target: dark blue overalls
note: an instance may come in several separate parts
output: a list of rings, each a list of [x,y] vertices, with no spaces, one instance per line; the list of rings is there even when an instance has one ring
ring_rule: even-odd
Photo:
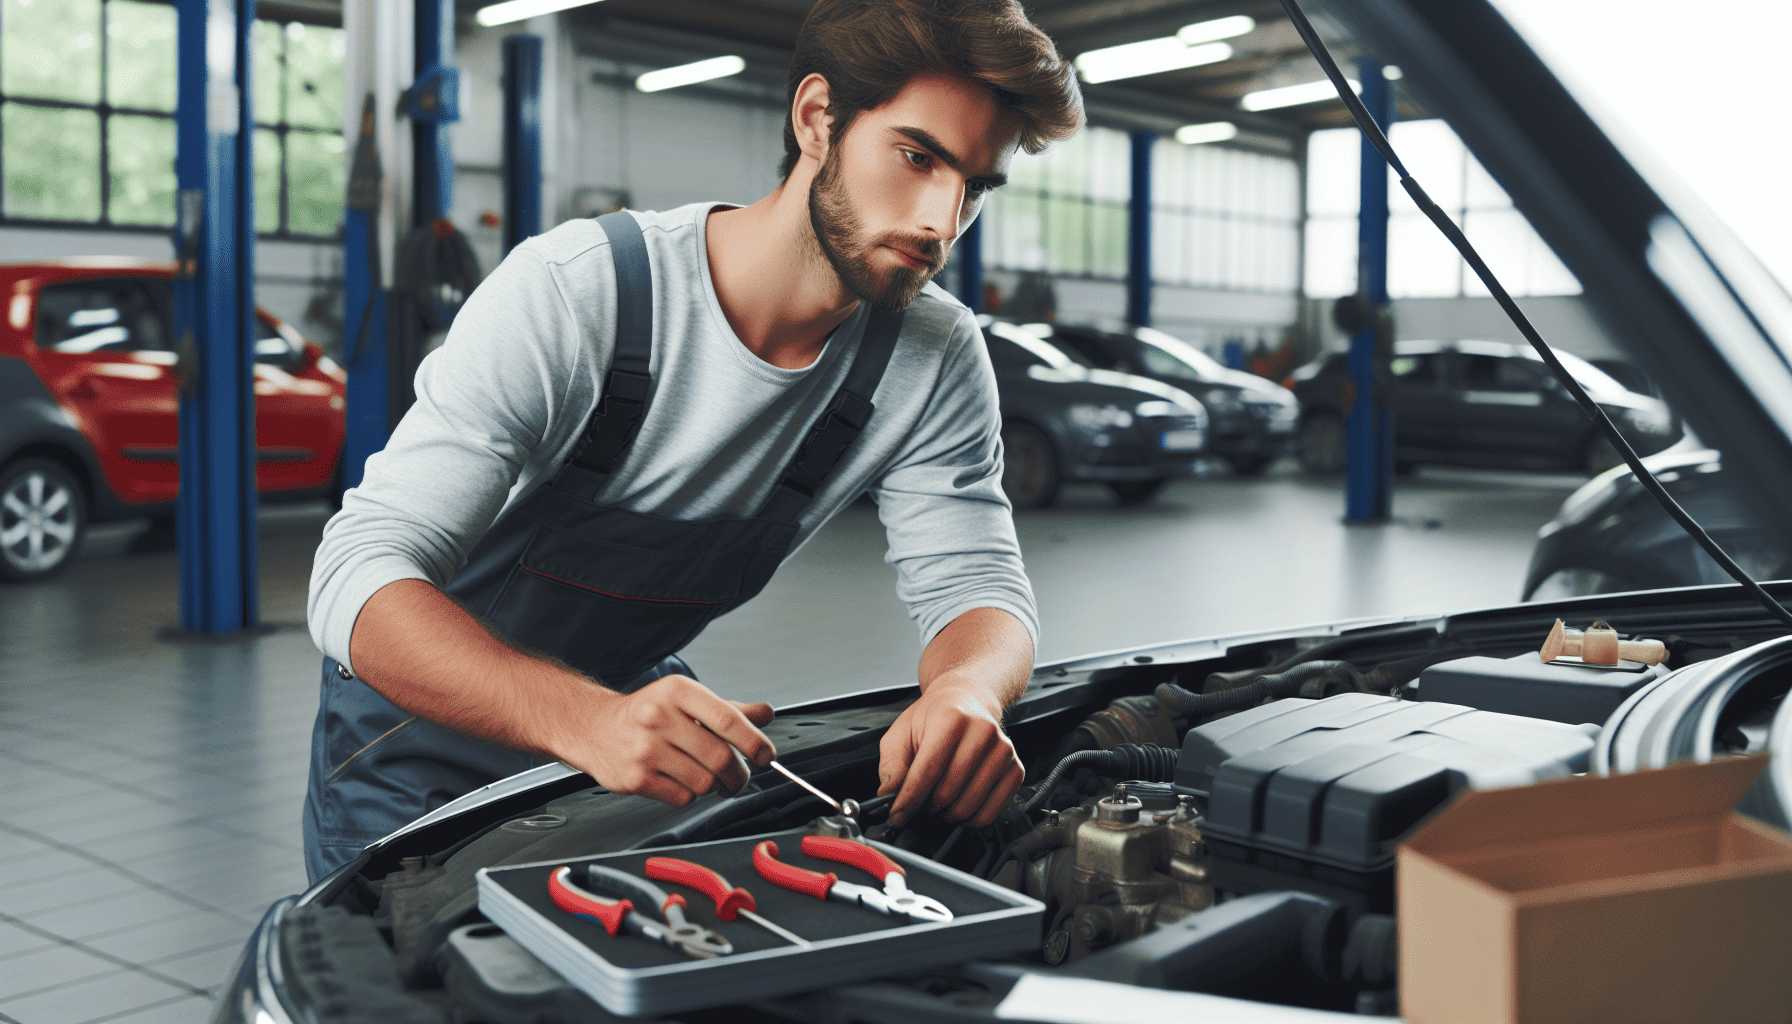
[[[631,214],[622,211],[598,218],[611,243],[618,295],[615,350],[602,395],[569,459],[550,482],[504,513],[480,540],[446,591],[502,636],[528,649],[554,656],[619,690],[633,690],[665,674],[690,672],[675,655],[713,619],[758,595],[787,555],[798,533],[797,519],[870,418],[873,396],[899,335],[903,315],[872,312],[845,381],[807,433],[763,508],[755,517],[676,520],[594,503],[593,498],[625,457],[652,397],[652,273],[641,230]],[[313,883],[372,842],[469,791],[545,762],[533,756],[478,740],[408,713],[326,658],[314,734],[303,826],[307,871]]]

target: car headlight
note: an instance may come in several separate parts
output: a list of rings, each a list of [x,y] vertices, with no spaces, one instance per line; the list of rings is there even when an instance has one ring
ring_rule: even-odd
[[[1150,400],[1139,403],[1133,410],[1134,414],[1141,418],[1157,418],[1178,417],[1188,415],[1190,411],[1172,402],[1164,400]]]
[[[1122,429],[1132,425],[1134,418],[1133,413],[1114,405],[1098,405],[1090,403],[1078,403],[1071,406],[1067,412],[1073,424],[1086,430],[1095,431],[1107,429]]]
[[[1631,428],[1642,434],[1659,436],[1670,433],[1673,427],[1672,416],[1663,408],[1631,408],[1624,411],[1622,418]]]
[[[1201,395],[1202,400],[1207,406],[1210,412],[1221,414],[1237,411],[1241,406],[1241,402],[1236,392],[1223,388],[1211,388]]]

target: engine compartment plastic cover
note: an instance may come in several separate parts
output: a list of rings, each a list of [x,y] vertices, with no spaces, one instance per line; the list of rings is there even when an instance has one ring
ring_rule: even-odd
[[[1203,725],[1186,735],[1176,770],[1176,787],[1207,801],[1203,832],[1211,837],[1353,871],[1376,871],[1391,865],[1394,855],[1385,847],[1461,788],[1496,789],[1586,771],[1598,729],[1432,702],[1416,703],[1373,694],[1350,693],[1317,700],[1290,697]]]

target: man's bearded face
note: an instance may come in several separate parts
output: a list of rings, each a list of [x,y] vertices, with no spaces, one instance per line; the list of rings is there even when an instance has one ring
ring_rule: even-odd
[[[912,303],[926,283],[946,265],[947,248],[938,238],[890,233],[868,238],[856,213],[839,167],[842,148],[837,144],[831,148],[811,186],[808,203],[811,225],[818,245],[847,291],[882,312],[900,312]],[[915,268],[902,264],[881,271],[873,265],[873,256],[881,245],[896,247],[921,258],[928,266]]]

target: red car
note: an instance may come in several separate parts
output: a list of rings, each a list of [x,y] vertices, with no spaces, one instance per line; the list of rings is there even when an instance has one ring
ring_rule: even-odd
[[[0,293],[7,305],[0,327],[0,580],[41,579],[59,570],[78,546],[88,522],[173,515],[178,483],[178,408],[171,265],[111,258],[0,266]],[[254,387],[256,405],[257,487],[264,494],[300,498],[333,494],[345,435],[345,372],[312,344],[267,312],[258,309]]]

